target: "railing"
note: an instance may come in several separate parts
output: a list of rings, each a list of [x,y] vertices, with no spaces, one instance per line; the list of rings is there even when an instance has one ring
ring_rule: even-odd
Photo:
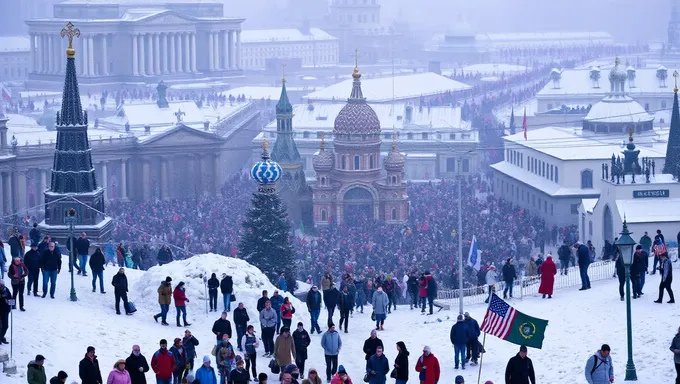
[[[513,285],[513,297],[521,299],[526,296],[537,296],[540,283],[540,276],[531,276],[518,279]],[[591,264],[588,270],[588,275],[591,282],[610,279],[614,276],[615,270],[615,263],[611,261],[599,261]],[[555,277],[554,290],[571,287],[580,286],[581,282],[578,267],[572,267],[567,269],[566,275],[561,274],[560,269]],[[486,300],[489,294],[488,285],[483,286],[463,288],[463,301],[464,305],[482,304]],[[453,308],[457,308],[459,303],[459,290],[439,290],[437,300],[445,309]],[[505,288],[505,283],[501,281],[495,285],[496,292],[501,293]]]

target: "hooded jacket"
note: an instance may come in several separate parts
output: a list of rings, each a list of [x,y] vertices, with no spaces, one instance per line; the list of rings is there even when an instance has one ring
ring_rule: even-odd
[[[186,306],[186,303],[188,300],[186,296],[185,291],[183,288],[178,286],[174,289],[173,294],[173,298],[175,302],[175,306],[177,307],[181,307]]]
[[[171,379],[176,366],[175,367],[176,362],[172,352],[166,349],[165,351],[160,349],[154,353],[151,362],[151,366],[155,373],[157,379]]]
[[[122,371],[115,367],[110,373],[107,380],[107,384],[131,384],[131,378],[128,371],[124,369]]]
[[[217,381],[215,369],[211,366],[202,365],[199,369],[196,370],[195,376],[195,380],[200,382],[202,384],[217,384]]]
[[[610,384],[610,379],[614,379],[614,372],[611,357],[603,358],[600,351],[597,351],[588,358],[584,371],[586,380],[588,384]]]
[[[227,276],[221,280],[220,285],[220,289],[222,294],[232,294],[233,292],[233,280],[231,276]]]
[[[172,301],[172,289],[170,283],[166,282],[167,281],[162,281],[157,291],[158,293],[158,303],[161,305],[170,305]]]
[[[453,345],[463,345],[467,343],[471,337],[470,330],[468,326],[466,325],[464,321],[459,321],[452,326],[450,333],[450,340]]]
[[[321,308],[322,299],[321,294],[318,290],[315,293],[314,291],[310,289],[307,295],[306,302],[309,311],[316,310],[320,310]]]
[[[28,364],[27,373],[27,380],[28,384],[46,384],[46,375],[45,371],[44,366],[38,364],[34,361],[30,361]]]
[[[131,354],[126,360],[126,370],[128,370],[132,384],[146,384],[146,380],[145,373],[149,371],[150,368],[145,357],[141,354],[138,356]],[[139,371],[139,368],[142,368],[142,372]]]
[[[336,330],[332,332],[329,330],[323,334],[321,341],[321,345],[324,351],[325,355],[337,356],[339,353],[342,346],[342,341],[340,335]]]

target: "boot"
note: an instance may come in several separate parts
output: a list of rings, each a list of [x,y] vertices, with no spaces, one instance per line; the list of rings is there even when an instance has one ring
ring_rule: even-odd
[[[542,298],[545,299],[546,297],[545,293],[544,295],[543,293]]]
[[[662,303],[662,299],[657,299],[659,300],[653,301],[656,303]]]
[[[155,315],[153,317],[156,323],[158,323],[158,317],[159,316]]]
[[[191,323],[184,322],[184,327],[187,327],[191,325]]]
[[[168,326],[170,325],[166,322],[164,321],[163,320],[161,324],[164,326]]]
[[[381,332],[383,329],[384,331],[384,327],[382,324],[380,327]]]
[[[176,327],[182,327],[182,326],[178,321],[176,325],[178,326]]]

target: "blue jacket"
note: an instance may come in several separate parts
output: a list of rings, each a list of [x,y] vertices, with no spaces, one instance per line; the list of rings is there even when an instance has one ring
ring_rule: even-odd
[[[378,358],[377,354],[370,357],[366,364],[366,371],[369,375],[369,384],[385,384],[386,382],[387,375],[390,369],[389,364],[387,357],[384,354]],[[370,373],[373,371],[375,374]]]
[[[590,264],[590,252],[586,244],[580,244],[577,250],[578,265],[582,266],[586,266]]]
[[[328,331],[323,334],[321,341],[321,345],[324,351],[324,355],[330,355],[337,356],[339,353],[342,346],[342,341],[340,335],[337,331],[333,332]]]
[[[587,361],[584,372],[586,380],[588,384],[610,384],[610,378],[614,378],[613,363],[612,365],[611,355],[604,359],[601,355],[599,350],[595,354],[590,356]],[[594,366],[596,370],[593,370]]]
[[[469,327],[463,321],[459,321],[451,327],[450,338],[451,343],[455,345],[466,344],[469,340],[471,338],[470,333]]]
[[[286,278],[281,277],[280,279],[279,277],[279,283],[278,281],[279,286],[278,288],[285,292],[287,291],[287,283],[285,279]]]
[[[282,304],[283,304],[284,299],[282,295],[275,295],[270,298],[270,301],[273,309],[278,313],[280,313],[280,309]]]
[[[480,328],[478,323],[475,319],[471,318],[469,320],[465,320],[464,322],[468,328],[468,329],[470,333],[470,338],[472,338],[479,337],[481,333]]]
[[[202,384],[217,384],[216,374],[214,368],[203,365],[196,371],[195,375],[195,380],[199,381]]]

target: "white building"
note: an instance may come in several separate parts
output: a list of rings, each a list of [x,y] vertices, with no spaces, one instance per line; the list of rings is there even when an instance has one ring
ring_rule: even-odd
[[[465,174],[477,172],[481,164],[476,151],[479,144],[478,132],[471,129],[470,123],[462,120],[460,108],[446,107],[421,108],[401,103],[396,105],[384,104],[369,104],[380,120],[382,135],[382,157],[386,156],[390,151],[393,133],[397,131],[398,149],[406,155],[405,173],[408,180],[429,180],[439,178],[453,178],[456,174],[459,159],[461,170]],[[345,104],[335,104],[322,103],[314,104],[294,105],[292,123],[294,140],[304,163],[306,175],[314,176],[312,163],[314,154],[318,152],[323,132],[327,149],[332,148],[334,122],[336,117]],[[264,131],[253,140],[254,148],[253,156],[259,156],[264,134],[270,142],[275,142],[277,123],[273,121],[265,127]]]
[[[28,71],[30,60],[30,43],[28,38],[23,36],[0,36],[0,82],[24,81],[28,76]]]
[[[302,66],[310,67],[325,66],[336,66],[339,60],[339,40],[319,28],[309,28],[308,31],[297,29],[243,30],[241,36],[241,53],[240,64],[241,68],[249,70],[258,70],[265,69],[268,59],[300,59]]]

